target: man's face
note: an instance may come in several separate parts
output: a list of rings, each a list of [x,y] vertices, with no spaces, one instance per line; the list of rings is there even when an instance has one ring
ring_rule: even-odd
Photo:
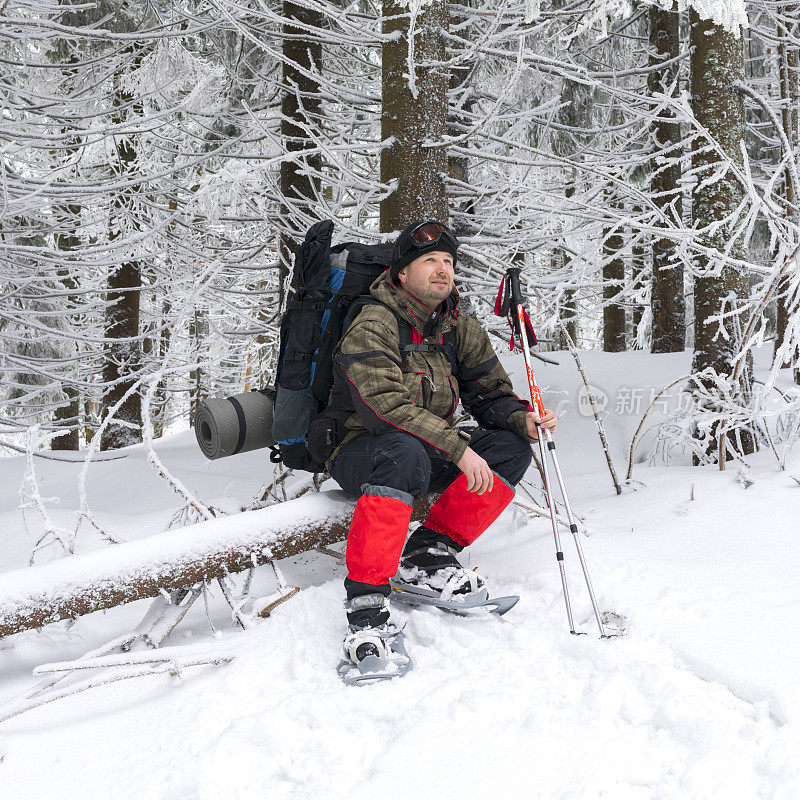
[[[454,283],[454,273],[453,258],[449,253],[442,251],[432,251],[422,255],[410,263],[400,271],[398,276],[402,287],[430,308],[436,308],[452,291]]]

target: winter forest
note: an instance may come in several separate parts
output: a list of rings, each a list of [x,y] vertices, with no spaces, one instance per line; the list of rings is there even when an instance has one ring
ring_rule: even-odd
[[[342,797],[409,786],[421,798],[456,798],[472,785],[487,797],[568,800],[729,797],[756,800],[800,799],[800,684],[794,667],[799,606],[795,585],[800,422],[800,6],[795,0],[207,0],[1,0],[0,5],[0,690],[0,792],[5,798],[71,798]],[[505,270],[517,266],[538,341],[531,354],[546,404],[559,414],[565,476],[605,621],[621,638],[598,641],[582,571],[565,540],[577,614],[590,636],[569,637],[551,531],[571,539],[567,502],[558,496],[551,528],[538,458],[474,558],[521,603],[501,621],[462,619],[431,610],[401,611],[418,663],[409,678],[356,689],[340,685],[333,670],[341,648],[342,546],[353,507],[326,474],[287,470],[262,450],[208,462],[190,430],[203,401],[273,386],[293,263],[310,225],[333,219],[336,242],[389,243],[413,219],[448,222],[461,243],[455,279],[461,299],[488,332],[521,397],[528,388],[518,346],[510,352],[508,323],[493,312]],[[105,758],[81,773],[80,741],[94,743]]]
[[[580,3],[576,5],[416,3],[153,4],[7,4],[3,11],[3,218],[2,373],[4,444],[76,451],[98,436],[105,451],[157,436],[208,396],[269,385],[274,376],[276,330],[293,254],[313,221],[335,219],[340,240],[386,241],[415,217],[448,219],[467,248],[458,288],[484,316],[506,264],[522,264],[540,335],[557,349],[693,351],[689,390],[695,399],[680,437],[701,462],[718,458],[713,432],[723,424],[738,456],[764,444],[764,404],[779,369],[793,362],[797,341],[796,215],[798,119],[796,10],[792,4],[718,2],[680,10],[650,4]],[[765,391],[754,391],[749,353],[769,339],[775,358]],[[782,414],[791,419],[795,400],[788,395]]]

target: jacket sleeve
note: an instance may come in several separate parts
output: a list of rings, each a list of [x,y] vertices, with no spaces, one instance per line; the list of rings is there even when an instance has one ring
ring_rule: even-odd
[[[525,419],[526,412],[531,410],[531,404],[516,396],[509,377],[493,350],[487,333],[473,317],[464,315],[459,322],[458,331],[459,390],[464,408],[471,413],[481,426],[509,429],[529,441]]]
[[[429,456],[455,462],[460,460],[469,442],[468,435],[453,428],[442,419],[414,403],[403,381],[397,324],[378,317],[368,306],[359,316],[346,333],[334,358],[336,366],[346,380],[356,412],[365,428],[375,435],[395,430],[406,432],[420,440]]]

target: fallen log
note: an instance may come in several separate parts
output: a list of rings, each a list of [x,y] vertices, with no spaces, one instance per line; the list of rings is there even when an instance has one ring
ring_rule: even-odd
[[[238,515],[222,517],[184,528],[31,567],[0,574],[0,638],[54,622],[66,620],[220,577],[275,559],[282,559],[345,539],[355,502],[339,490],[307,495],[299,499]],[[413,518],[420,519],[427,513],[430,498],[422,498],[416,503]]]

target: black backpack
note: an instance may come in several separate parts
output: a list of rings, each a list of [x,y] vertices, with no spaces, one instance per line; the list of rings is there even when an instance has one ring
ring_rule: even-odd
[[[281,324],[272,433],[276,445],[271,458],[293,469],[321,472],[325,469],[325,462],[346,434],[345,422],[353,409],[328,407],[334,381],[333,350],[364,305],[380,303],[369,293],[370,285],[391,265],[392,245],[366,245],[356,242],[347,242],[332,246],[333,222],[325,220],[310,227],[295,261],[292,279],[293,294],[288,302]],[[416,350],[445,352],[450,360],[453,374],[457,374],[455,332],[451,329],[440,344],[420,344],[407,320],[397,317],[400,353]]]
[[[330,430],[319,430],[315,447],[308,448],[309,428],[327,405],[333,381],[332,353],[349,323],[364,304],[373,302],[368,287],[391,265],[392,247],[386,244],[368,245],[349,241],[332,247],[333,221],[325,220],[315,224],[308,230],[303,244],[295,259],[292,280],[293,292],[281,322],[273,425],[272,432],[279,452],[273,452],[272,461],[282,461],[288,467],[316,472],[324,470],[324,460],[339,442],[332,440]]]

